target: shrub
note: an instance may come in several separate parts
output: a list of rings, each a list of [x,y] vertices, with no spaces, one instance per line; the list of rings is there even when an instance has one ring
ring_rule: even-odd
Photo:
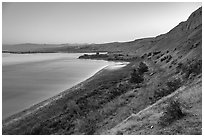
[[[167,63],[171,60],[172,56],[170,55],[166,55],[168,56],[164,56],[163,59],[162,57],[160,61],[163,62],[161,61],[167,60],[166,63]]]
[[[153,103],[158,100],[167,95],[169,94],[167,92],[166,94],[166,89],[162,89],[164,88],[160,89],[159,89],[154,92],[154,95],[152,101],[153,99]]]
[[[67,116],[68,118],[68,116],[75,117],[80,116],[82,112],[81,112],[80,108],[76,103],[75,101],[69,101],[68,103],[64,105],[63,110],[64,108],[64,112]]]
[[[140,61],[139,68],[138,69],[139,73],[143,74],[144,72],[148,72],[148,67],[145,63],[141,62]]]
[[[34,135],[49,135],[51,131],[50,130],[47,126],[46,123],[42,122],[41,122],[39,123],[38,123],[35,125],[33,127],[30,132],[30,133],[27,134]]]
[[[152,55],[151,51],[150,53],[148,53],[147,57],[151,56]]]
[[[184,66],[182,65],[184,64],[180,62],[180,64],[179,62],[176,68],[179,72],[182,68]]]
[[[85,120],[84,118],[81,124],[80,129],[79,128],[80,132],[81,132],[87,135],[93,135],[95,132],[97,128],[96,125],[96,120],[95,122],[94,118],[86,118]]]
[[[168,89],[170,92],[171,93],[180,87],[181,85],[182,84],[180,79],[175,79],[171,81],[168,81],[166,84],[168,88]]]
[[[153,56],[157,55],[158,54],[162,52],[160,51],[155,51],[154,53],[153,51]]]
[[[175,79],[171,81],[168,81],[166,84],[167,88],[163,88],[159,89],[158,90],[154,92],[154,101],[161,99],[161,98],[170,94],[179,88],[182,84],[181,80],[179,79]]]
[[[123,135],[123,132],[121,131],[117,131],[116,135]]]
[[[189,78],[190,74],[194,74],[197,75],[201,73],[202,71],[202,60],[193,61],[195,60],[191,61],[187,61],[184,65],[184,63],[178,63],[178,65],[176,69],[177,69],[177,72],[182,72],[180,73],[185,74],[185,78]]]
[[[167,60],[166,59],[166,63],[170,62],[170,61],[172,57],[173,56],[169,56]]]
[[[177,59],[176,59],[172,61],[171,64],[176,65],[177,61]]]
[[[197,60],[199,61],[192,61],[192,64],[191,62],[189,66],[188,64],[187,75],[189,78],[189,75],[193,73],[197,75],[201,73],[202,71],[202,60]]]
[[[146,53],[142,55],[141,58],[143,59],[148,55]]]
[[[170,101],[165,111],[161,117],[160,116],[159,124],[163,127],[169,125],[175,121],[176,120],[180,119],[185,116],[185,112],[184,114],[181,109],[181,105],[179,101],[177,100],[170,100]]]
[[[38,123],[37,124],[33,126],[30,132],[31,133],[27,133],[25,134],[35,135],[39,135],[41,133],[42,129],[41,125]]]
[[[142,76],[140,72],[139,74],[139,71],[135,69],[134,69],[132,73],[131,74],[130,82],[133,83],[142,83],[144,81],[143,74]]]
[[[119,87],[115,87],[111,88],[110,89],[106,94],[106,97],[104,97],[108,100],[106,101],[109,101],[117,97],[118,96],[119,96],[127,91],[128,87],[128,86],[124,84],[125,85],[121,84],[120,83]]]
[[[91,113],[89,113],[87,117],[83,117],[80,121],[79,130],[80,132],[86,135],[93,135],[96,131],[98,127],[97,124],[98,123],[104,118],[102,118],[103,116],[100,111],[96,110],[98,111],[95,111]]]
[[[166,59],[162,58],[160,60],[161,62]]]
[[[130,82],[133,83],[138,83],[136,84],[141,83],[144,81],[143,74],[148,71],[148,67],[145,63],[141,62],[140,62],[139,66],[136,70],[135,68],[131,74]]]

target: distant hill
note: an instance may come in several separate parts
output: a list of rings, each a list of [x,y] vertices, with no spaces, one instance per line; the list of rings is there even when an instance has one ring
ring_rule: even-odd
[[[8,45],[4,44],[2,45],[2,49],[3,51],[18,52],[29,52],[27,51],[35,52],[39,51],[40,52],[52,52],[50,51],[54,52],[59,50],[60,48],[61,52],[65,47],[68,48],[72,48],[74,49],[78,47],[79,46],[88,45],[86,44],[68,44],[70,43],[62,44],[40,44],[28,43],[25,43],[21,44]]]

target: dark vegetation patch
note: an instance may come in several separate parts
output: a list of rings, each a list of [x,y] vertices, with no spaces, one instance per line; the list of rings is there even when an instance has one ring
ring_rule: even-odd
[[[147,58],[147,53],[143,54],[141,57],[143,60],[146,56]]]
[[[171,55],[167,55],[160,59],[161,62],[165,60],[166,60],[166,64],[167,63],[172,59],[172,56]]]
[[[133,69],[133,73],[132,71],[130,81],[131,83],[135,83],[138,84],[143,82],[144,80],[144,76],[143,76],[145,72],[148,72],[148,66],[144,63],[142,62],[138,65],[140,66],[136,69]]]
[[[153,56],[157,55],[161,53],[161,51],[155,51],[154,53],[153,51]]]
[[[170,94],[176,90],[180,87],[187,81],[190,79],[188,78],[192,78],[198,75],[202,72],[202,60],[198,60],[194,59],[195,60],[188,60],[187,62],[183,63],[178,63],[178,66],[176,68],[176,73],[180,73],[182,75],[179,75],[180,77],[165,81],[163,81],[163,84],[159,86],[158,87],[158,88],[154,90],[154,94],[153,96],[149,98],[152,102],[152,104],[156,102],[158,100],[165,96],[169,95]],[[173,60],[173,62],[176,62],[178,60]],[[173,66],[171,65],[168,67],[170,68]],[[174,64],[176,63],[171,63]]]
[[[123,132],[121,131],[117,131],[116,135],[123,135]]]
[[[141,57],[143,60],[146,56],[149,60],[152,56],[155,56],[161,53],[161,51],[153,51],[155,52],[151,52],[147,54],[148,53],[143,54]]]
[[[148,72],[148,67],[145,63],[141,62],[140,63],[138,69],[139,73],[144,74],[146,72]]]
[[[168,106],[167,105],[166,109],[161,117],[160,116],[159,122],[160,126],[164,127],[169,125],[175,121],[180,119],[184,117],[186,115],[183,111],[182,113],[181,104],[178,100],[170,100]]]
[[[198,42],[194,44],[189,48],[192,49],[197,48],[199,46],[200,42]]]
[[[161,52],[161,54],[157,54],[156,59],[162,58],[161,57],[165,54]]]
[[[98,127],[97,124],[99,122],[103,119],[102,118],[101,114],[97,111],[93,113],[88,116],[81,119],[79,123],[79,129],[78,129],[80,133],[87,135],[93,135],[96,131]]]
[[[152,52],[148,53],[147,57],[149,57],[153,54],[151,53]]]
[[[177,69],[177,73],[179,73],[179,72],[184,75],[184,78],[189,78],[191,74],[192,75],[196,75],[195,76],[201,73],[202,73],[202,60],[200,59],[198,60],[188,60],[187,62],[183,63],[178,63],[178,65],[176,69]]]
[[[176,65],[177,63],[177,59],[174,59],[171,63],[171,64]]]
[[[164,54],[163,52],[160,56],[162,57]]]
[[[136,84],[141,83],[144,81],[143,75],[139,73],[140,72],[136,69],[135,68],[131,74],[130,82],[133,83],[138,83]]]
[[[156,59],[159,59],[160,57],[161,56],[157,56]]]
[[[181,87],[182,83],[180,79],[174,79],[170,81],[168,81],[160,87],[154,91],[154,93],[153,97],[150,98],[150,99],[152,102],[152,104],[155,103],[155,102],[163,97],[164,97],[172,93],[180,87]]]
[[[107,87],[103,86],[97,90],[93,91],[86,95],[81,97],[76,100],[76,104],[78,105],[80,109],[83,113],[84,114],[88,113],[90,111],[96,110],[102,107],[103,107],[103,105],[117,97],[126,92],[128,89],[129,88],[127,84],[119,84],[118,88],[115,84],[115,86],[111,86]]]

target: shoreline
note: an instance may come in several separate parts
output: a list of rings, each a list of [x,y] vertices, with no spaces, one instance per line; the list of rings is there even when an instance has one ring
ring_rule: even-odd
[[[115,64],[113,65],[107,65],[103,67],[98,70],[92,75],[84,80],[81,81],[75,85],[59,93],[58,94],[51,97],[33,105],[23,110],[12,115],[7,117],[8,118],[2,119],[2,128],[3,128],[10,125],[11,124],[25,118],[29,116],[31,116],[44,107],[48,106],[48,107],[52,105],[53,103],[61,98],[65,97],[64,96],[73,92],[76,90],[81,88],[90,81],[97,78],[99,75],[105,71],[111,71],[116,69],[110,69],[111,66],[122,65],[121,67],[127,66],[128,62],[124,63],[125,62],[115,62]]]
[[[114,64],[114,62],[102,61],[94,62],[96,61],[87,61],[79,60],[78,57],[83,54],[79,53],[49,53],[51,54],[38,53],[39,55],[30,54],[28,55],[16,55],[12,56],[8,55],[4,55],[2,64],[3,70],[5,73],[4,80],[9,82],[6,78],[7,74],[14,76],[16,77],[9,78],[11,84],[15,86],[11,91],[23,92],[22,99],[18,97],[12,96],[16,98],[11,98],[11,100],[5,99],[4,107],[2,117],[2,121],[13,115],[31,107],[38,103],[48,99],[78,84],[83,81],[92,76],[97,72],[107,66],[107,65]],[[24,80],[24,76],[21,82],[15,81],[15,78],[20,74],[12,71],[8,73],[7,69],[10,70],[13,66],[19,68],[26,67],[27,72]],[[38,74],[43,74],[42,80],[43,78],[45,83],[36,82],[39,84],[34,84],[28,87],[25,79],[30,80],[35,79],[41,79],[41,75]],[[51,68],[59,64],[61,69],[51,70],[51,69],[47,71],[45,67]],[[31,93],[35,94],[35,90],[38,93],[43,94],[43,96],[39,95],[40,96],[31,97],[27,96]],[[84,66],[85,70],[81,71],[78,66],[82,66],[79,63],[84,64],[88,64],[88,66]],[[12,87],[5,84],[4,95],[7,96],[7,87]],[[69,77],[71,76],[76,76],[71,74],[73,69],[73,74],[77,73],[77,79]],[[77,65],[70,63],[70,59],[74,61],[78,62]],[[40,71],[36,76],[29,75],[28,72],[31,72],[31,74],[37,74],[37,70]],[[31,68],[30,65],[39,68],[36,70],[32,70],[32,66]],[[54,72],[58,72],[55,74],[50,76],[48,75]],[[51,85],[43,85],[49,83],[54,83]],[[35,88],[39,86],[37,85],[45,88]],[[55,81],[49,82],[50,80],[55,79]],[[33,83],[29,81],[28,85]],[[44,67],[40,67],[46,63]],[[7,104],[11,105],[7,107]],[[28,90],[30,92],[27,94]],[[30,97],[31,99],[33,101],[30,101]],[[77,67],[76,69],[73,67]],[[19,85],[20,88],[17,87]],[[41,92],[41,90],[45,90]],[[60,81],[56,80],[59,79]],[[20,102],[18,100],[19,98]],[[12,101],[16,100],[18,101]],[[14,108],[11,107],[14,106]]]

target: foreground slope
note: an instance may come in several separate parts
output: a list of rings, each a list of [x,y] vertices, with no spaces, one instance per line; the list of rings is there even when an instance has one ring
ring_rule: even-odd
[[[136,114],[132,114],[127,118],[123,121],[111,129],[102,134],[140,134],[144,135],[147,134],[153,135],[158,134],[168,134],[166,135],[175,134],[202,134],[202,83],[202,79],[200,78],[196,78],[191,84],[190,82],[190,86],[183,86],[171,94],[159,100],[155,103],[142,110]],[[170,100],[175,100],[175,99],[180,101],[181,104],[182,102],[182,108],[186,115],[185,117],[176,121],[172,124],[168,126],[164,127],[160,126],[159,122]]]

